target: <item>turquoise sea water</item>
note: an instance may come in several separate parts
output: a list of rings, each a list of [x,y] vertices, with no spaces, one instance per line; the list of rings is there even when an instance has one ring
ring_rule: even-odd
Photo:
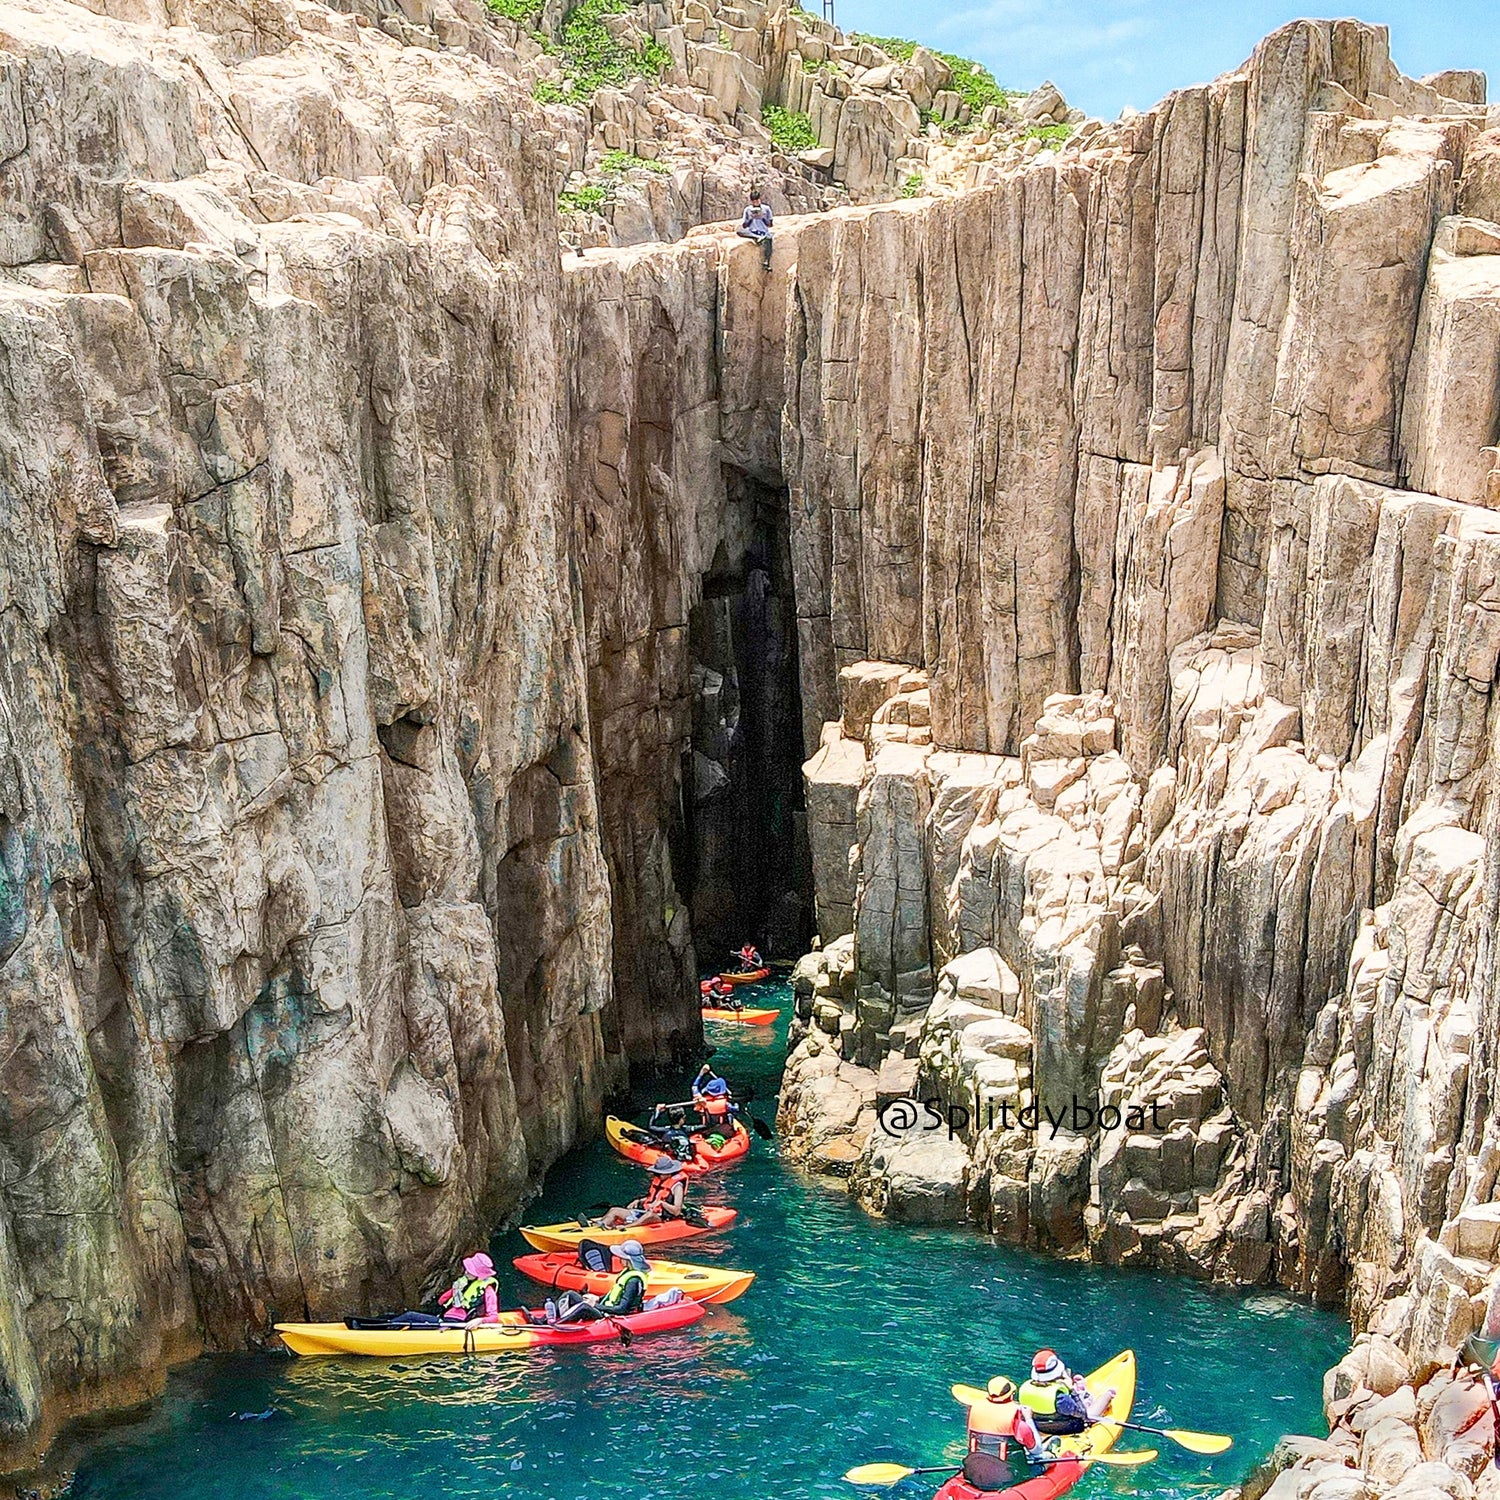
[[[1235,1434],[1236,1448],[1212,1462],[1138,1435],[1121,1446],[1159,1445],[1161,1459],[1139,1470],[1092,1470],[1076,1496],[1211,1496],[1232,1484],[1284,1431],[1321,1431],[1320,1377],[1348,1344],[1343,1322],[1277,1294],[1230,1295],[1177,1279],[1053,1262],[1006,1250],[967,1230],[913,1230],[872,1220],[841,1196],[785,1167],[760,1140],[746,1163],[706,1179],[699,1200],[735,1205],[741,1218],[727,1235],[674,1247],[673,1256],[755,1270],[759,1278],[743,1297],[682,1334],[599,1348],[485,1358],[386,1361],[245,1356],[206,1358],[180,1370],[142,1419],[107,1430],[85,1452],[72,1493],[88,1500],[215,1500],[482,1497],[492,1500],[633,1500],[712,1495],[757,1500],[885,1494],[904,1500],[930,1495],[940,1477],[908,1479],[891,1491],[857,1491],[838,1476],[860,1461],[938,1464],[963,1453],[963,1420],[948,1386],[1005,1372],[1019,1378],[1037,1345],[1055,1345],[1077,1369],[1088,1370],[1128,1345],[1139,1355],[1138,1420]],[[783,985],[741,991],[748,1002],[786,1006],[775,1030],[713,1027],[717,1066],[758,1090],[754,1112],[772,1121],[790,999]],[[609,1196],[621,1201],[637,1190],[639,1173],[599,1142],[564,1161],[527,1221],[550,1222]],[[540,1300],[508,1262],[528,1247],[510,1233],[493,1243],[507,1305]]]

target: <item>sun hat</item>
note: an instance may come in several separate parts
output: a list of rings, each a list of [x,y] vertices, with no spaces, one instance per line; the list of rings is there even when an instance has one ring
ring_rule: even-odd
[[[463,1268],[468,1274],[476,1279],[486,1279],[494,1276],[494,1267],[493,1262],[489,1255],[483,1252],[477,1252],[462,1260]]]
[[[1016,1390],[1015,1383],[1005,1376],[998,1376],[991,1379],[987,1385],[987,1394],[993,1399],[999,1401],[1005,1401],[1014,1397]]]
[[[615,1246],[615,1254],[635,1269],[644,1271],[648,1266],[642,1245],[637,1239],[626,1239]]]
[[[681,1168],[681,1164],[668,1155],[663,1154],[658,1156],[648,1167],[648,1171],[662,1175],[673,1175],[679,1172]]]
[[[1034,1380],[1045,1382],[1065,1379],[1067,1374],[1066,1368],[1057,1353],[1051,1349],[1041,1349],[1035,1356],[1032,1363],[1032,1375]]]

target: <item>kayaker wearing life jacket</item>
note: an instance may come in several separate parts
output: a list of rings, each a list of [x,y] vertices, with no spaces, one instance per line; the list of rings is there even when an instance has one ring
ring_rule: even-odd
[[[1005,1464],[1009,1442],[1013,1439],[1033,1462],[1046,1456],[1042,1438],[1028,1413],[1017,1401],[1016,1386],[1007,1377],[996,1377],[988,1383],[986,1401],[975,1402],[969,1407],[968,1432],[969,1453],[964,1466],[964,1477],[979,1490],[1000,1489],[1014,1482],[1015,1477]]]
[[[762,967],[762,960],[757,948],[748,943],[734,953],[734,957],[741,961],[744,970],[754,970]]]
[[[710,982],[704,996],[709,1008],[718,1008],[741,1009],[742,1005],[737,998],[734,987],[720,977],[716,975]]]
[[[666,1219],[681,1219],[684,1214],[686,1189],[688,1178],[680,1162],[663,1153],[647,1169],[652,1175],[646,1193],[624,1207],[611,1207],[599,1222],[600,1227],[610,1229],[640,1224],[657,1224]]]
[[[463,1322],[476,1321],[495,1322],[499,1314],[498,1286],[493,1263],[489,1255],[483,1252],[476,1252],[461,1262],[465,1275],[455,1280],[452,1286],[438,1298],[445,1310],[443,1316],[446,1321]]]
[[[609,1291],[601,1297],[564,1291],[554,1304],[549,1301],[546,1310],[549,1322],[564,1323],[595,1320],[605,1316],[620,1317],[639,1312],[645,1304],[649,1265],[639,1240],[624,1240],[614,1248],[614,1255],[625,1263]]]
[[[1020,1387],[1019,1400],[1031,1415],[1038,1430],[1046,1434],[1067,1434],[1080,1432],[1106,1413],[1116,1393],[1112,1387],[1098,1393],[1091,1392],[1081,1376],[1072,1375],[1055,1350],[1042,1349],[1033,1357],[1031,1377]]]
[[[699,1113],[700,1126],[703,1130],[718,1133],[727,1141],[733,1130],[732,1097],[726,1081],[714,1075],[706,1063],[693,1083],[692,1100]]]

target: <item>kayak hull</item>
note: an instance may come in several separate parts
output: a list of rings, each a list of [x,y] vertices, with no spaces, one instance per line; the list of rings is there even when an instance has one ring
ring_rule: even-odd
[[[1098,1392],[1113,1385],[1116,1393],[1106,1416],[1083,1433],[1060,1438],[1058,1445],[1060,1452],[1076,1456],[1076,1462],[1055,1463],[1019,1483],[1000,1490],[980,1491],[960,1474],[949,1479],[937,1492],[933,1500],[1055,1500],[1073,1487],[1089,1467],[1088,1455],[1111,1449],[1122,1431],[1118,1423],[1128,1420],[1133,1405],[1136,1379],[1136,1365],[1133,1351],[1125,1351],[1086,1377],[1090,1388]]]
[[[768,1026],[774,1023],[781,1012],[777,1009],[758,1009],[746,1008],[738,1010],[709,1007],[703,1007],[701,1013],[705,1021],[736,1023],[757,1026]]]
[[[754,1279],[753,1273],[664,1261],[652,1261],[647,1276],[646,1295],[655,1296],[674,1288],[701,1303],[727,1303],[742,1295]],[[518,1256],[512,1261],[517,1270],[531,1279],[551,1288],[602,1295],[609,1292],[618,1272],[592,1272],[579,1265],[575,1256],[565,1253],[544,1253]]]
[[[750,1136],[743,1126],[737,1124],[733,1134],[722,1149],[711,1148],[702,1137],[694,1136],[695,1155],[691,1160],[681,1163],[682,1170],[689,1175],[694,1176],[729,1165],[745,1156],[750,1149]],[[613,1148],[627,1159],[648,1167],[662,1154],[662,1147],[648,1137],[643,1130],[611,1115],[605,1122],[605,1134]]]
[[[529,1325],[520,1312],[501,1313],[498,1323],[433,1329],[350,1329],[342,1323],[288,1323],[274,1325],[287,1347],[302,1356],[410,1357],[420,1355],[499,1354],[619,1341],[622,1327],[636,1337],[685,1329],[705,1315],[704,1305],[688,1299],[674,1305],[615,1319],[557,1327]]]
[[[645,1224],[614,1229],[586,1228],[573,1223],[521,1227],[520,1232],[529,1244],[538,1251],[573,1253],[585,1237],[608,1246],[632,1238],[647,1246],[672,1243],[717,1233],[729,1227],[737,1217],[737,1211],[730,1208],[711,1206],[700,1210],[709,1223],[702,1227],[691,1225],[680,1219],[668,1219],[656,1224]]]
[[[752,970],[730,971],[720,973],[716,978],[730,985],[735,985],[759,982],[769,977],[771,971],[766,967],[760,967]]]

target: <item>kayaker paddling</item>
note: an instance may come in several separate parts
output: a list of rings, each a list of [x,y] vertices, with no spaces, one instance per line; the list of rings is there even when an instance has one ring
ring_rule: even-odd
[[[647,1169],[653,1176],[645,1194],[622,1207],[611,1207],[599,1221],[599,1228],[610,1229],[647,1224],[658,1224],[667,1219],[682,1219],[686,1210],[685,1195],[688,1177],[680,1161],[669,1155],[662,1154]]]
[[[713,1073],[706,1062],[692,1085],[692,1101],[699,1114],[700,1129],[709,1133],[717,1133],[726,1140],[733,1127],[733,1098],[727,1082]]]
[[[1041,1435],[1026,1410],[1017,1402],[1017,1389],[1013,1381],[1003,1376],[989,1380],[985,1400],[974,1402],[968,1409],[968,1452],[963,1469],[964,1478],[981,1491],[997,1490],[1015,1482],[1016,1476],[1007,1460],[1009,1443],[1016,1442],[1031,1462],[1040,1462],[1048,1456]]]
[[[1044,1434],[1078,1434],[1108,1412],[1116,1393],[1112,1386],[1093,1391],[1082,1376],[1073,1376],[1054,1349],[1042,1349],[1033,1357],[1031,1377],[1020,1387],[1019,1402],[1028,1412],[1037,1429]]]

